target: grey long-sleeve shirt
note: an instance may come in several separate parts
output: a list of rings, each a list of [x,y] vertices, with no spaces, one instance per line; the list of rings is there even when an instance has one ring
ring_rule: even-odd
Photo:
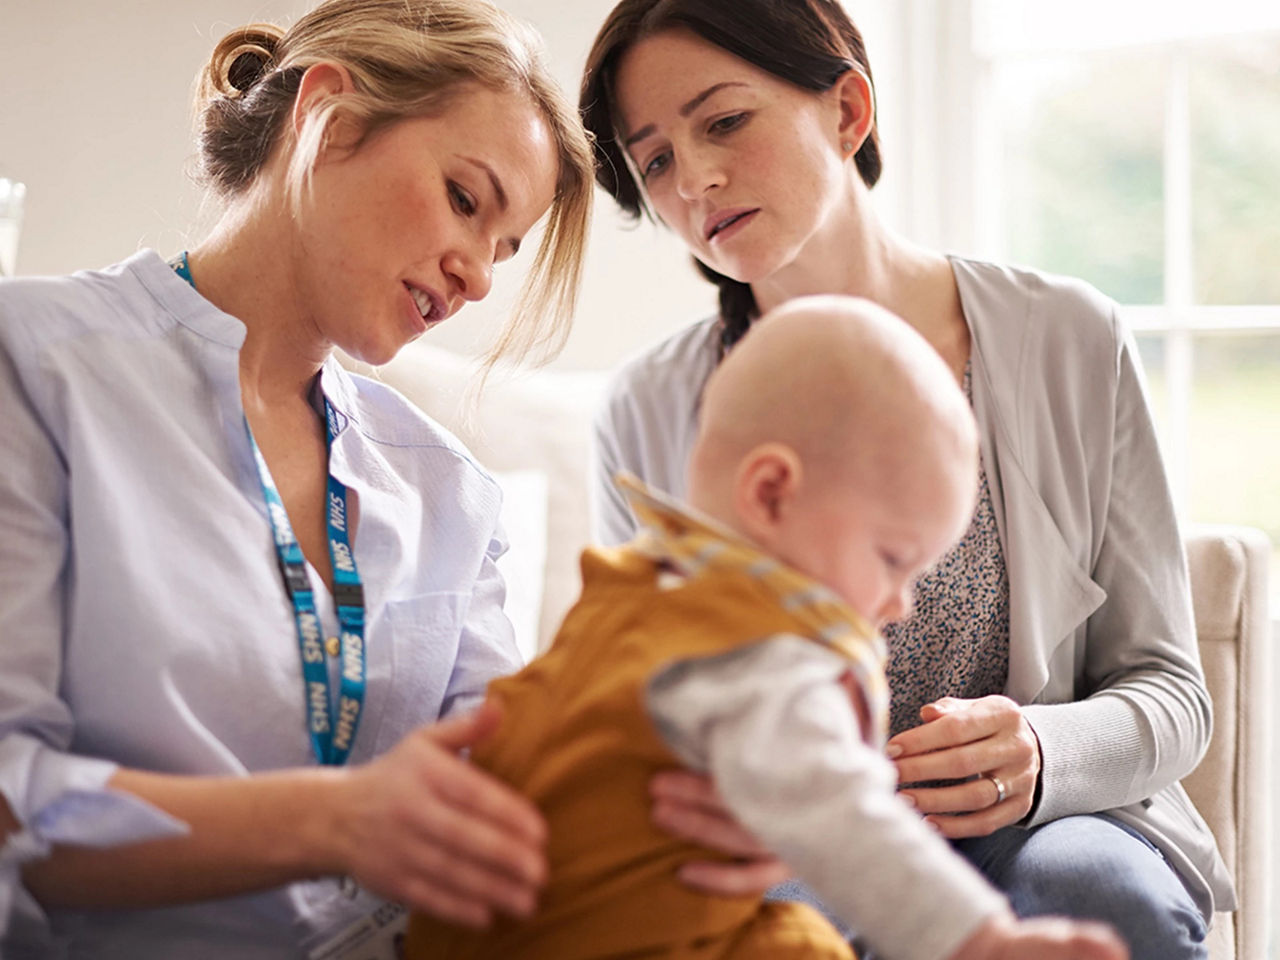
[[[973,401],[1010,581],[1010,660],[1007,695],[1024,705],[1044,755],[1039,803],[1031,816],[1031,825],[1074,814],[1106,811],[1147,836],[1178,870],[1205,915],[1235,907],[1234,889],[1211,833],[1177,781],[1194,769],[1208,745],[1212,716],[1194,635],[1185,559],[1133,343],[1118,321],[1116,304],[1079,281],[955,258],[951,262],[972,339]],[[717,322],[712,318],[690,326],[628,364],[619,373],[595,429],[594,534],[602,543],[622,543],[634,533],[634,522],[611,480],[619,470],[631,471],[651,486],[683,498],[686,466],[696,432],[699,396],[717,361]]]

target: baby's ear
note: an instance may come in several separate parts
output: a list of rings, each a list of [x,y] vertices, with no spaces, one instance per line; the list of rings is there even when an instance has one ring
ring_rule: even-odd
[[[802,479],[802,465],[796,452],[785,444],[770,442],[755,447],[742,459],[736,475],[734,489],[734,509],[746,532],[756,541],[768,548],[773,548],[781,524],[789,515],[792,503],[800,488]]]

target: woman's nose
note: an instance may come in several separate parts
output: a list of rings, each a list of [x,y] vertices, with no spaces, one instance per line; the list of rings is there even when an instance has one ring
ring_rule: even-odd
[[[694,201],[701,198],[708,190],[724,186],[725,177],[723,167],[712,150],[692,150],[687,152],[681,162],[677,164],[677,192],[685,201]]]
[[[492,263],[486,258],[472,251],[458,250],[446,255],[443,265],[444,272],[455,284],[457,293],[469,301],[480,301],[488,295],[492,286]]]

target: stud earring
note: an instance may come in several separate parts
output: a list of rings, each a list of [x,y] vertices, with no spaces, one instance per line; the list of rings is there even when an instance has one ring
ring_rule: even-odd
[[[853,150],[853,142],[845,140],[847,141],[843,141],[841,145],[844,152],[849,152]]]

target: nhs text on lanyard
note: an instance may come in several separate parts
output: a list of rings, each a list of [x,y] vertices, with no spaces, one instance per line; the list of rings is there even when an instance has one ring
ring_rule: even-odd
[[[348,535],[347,487],[329,473],[327,484],[327,510],[328,543],[334,579],[334,598],[340,629],[340,684],[336,712],[332,707],[325,644],[304,557],[269,469],[246,420],[245,424],[273,532],[279,566],[293,607],[302,664],[309,732],[315,756],[321,764],[342,765],[348,757],[360,721],[366,685],[363,590]],[[330,451],[338,431],[337,414],[326,397],[327,445]],[[176,272],[194,287],[185,253],[170,263]]]

